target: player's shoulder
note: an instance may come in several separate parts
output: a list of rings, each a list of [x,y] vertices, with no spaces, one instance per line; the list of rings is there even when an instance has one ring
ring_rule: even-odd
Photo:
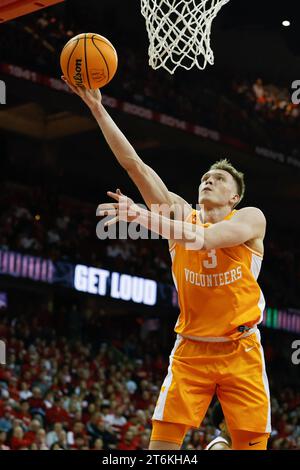
[[[243,220],[252,221],[256,223],[260,223],[264,225],[266,225],[266,218],[262,210],[256,207],[248,206],[249,207],[244,207],[240,209],[235,211],[234,217]]]
[[[262,243],[264,239],[266,232],[266,219],[263,213],[259,208],[253,207],[246,207],[236,211],[232,219],[240,225],[247,228],[247,233],[249,234],[249,238],[247,244],[253,242],[254,246],[249,247],[261,253],[263,253]]]

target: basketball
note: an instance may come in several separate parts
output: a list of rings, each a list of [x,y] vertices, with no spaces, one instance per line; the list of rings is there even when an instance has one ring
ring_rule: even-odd
[[[112,44],[104,37],[98,34],[90,33],[83,33],[75,36],[67,42],[61,52],[60,61],[61,68],[64,75],[73,86],[82,86],[88,89],[95,89],[103,87],[111,81],[116,72],[118,63],[118,59],[116,51]]]

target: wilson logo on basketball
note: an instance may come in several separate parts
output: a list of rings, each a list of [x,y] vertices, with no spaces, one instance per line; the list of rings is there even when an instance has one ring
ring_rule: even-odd
[[[105,69],[91,69],[90,71],[90,75],[93,80],[97,82],[101,82],[107,79],[107,75],[104,70]]]
[[[75,73],[73,77],[73,78],[75,82],[76,86],[81,86],[83,85],[82,72],[82,59],[76,59],[75,69]]]

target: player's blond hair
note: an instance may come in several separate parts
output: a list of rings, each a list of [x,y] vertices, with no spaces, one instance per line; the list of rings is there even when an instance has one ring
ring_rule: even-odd
[[[238,194],[240,197],[239,201],[236,203],[234,207],[238,204],[240,203],[244,196],[245,190],[244,173],[240,172],[233,166],[229,160],[225,158],[220,160],[216,162],[211,166],[209,170],[222,170],[226,171],[231,174],[235,181],[237,185],[238,190]]]

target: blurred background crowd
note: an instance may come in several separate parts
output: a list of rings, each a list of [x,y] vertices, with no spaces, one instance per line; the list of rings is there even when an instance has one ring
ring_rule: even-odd
[[[1,311],[0,337],[7,337],[7,365],[0,368],[0,445],[2,450],[54,450],[58,449],[81,450],[121,449],[126,450],[147,449],[151,432],[151,418],[162,381],[167,369],[167,344],[162,348],[160,331],[150,331],[145,336],[141,323],[133,319],[110,318],[109,323],[99,322],[85,312],[79,312],[85,319],[84,326],[73,332],[73,338],[69,333],[67,315],[46,304],[37,309],[30,300],[25,298],[22,306],[12,310]],[[293,371],[289,359],[282,351],[289,351],[290,336],[279,332],[268,333],[265,351],[272,395],[272,421],[273,429],[269,444],[269,449],[300,449],[300,404],[299,377]],[[201,450],[220,432],[211,422],[211,407],[200,428],[188,431],[183,448]],[[273,345],[281,341],[281,352]],[[284,367],[285,377],[278,371]]]

